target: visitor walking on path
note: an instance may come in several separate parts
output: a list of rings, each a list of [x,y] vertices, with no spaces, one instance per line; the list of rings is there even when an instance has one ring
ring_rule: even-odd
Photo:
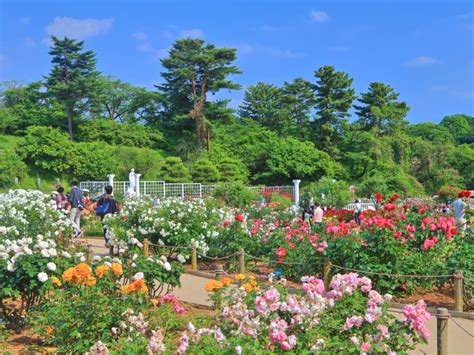
[[[464,195],[464,191],[462,191],[458,194],[458,198],[454,201],[452,202],[451,206],[453,207],[455,220],[458,230],[462,233],[464,230],[465,225],[466,221],[464,218],[465,210],[467,205],[463,200]]]
[[[314,225],[315,224],[322,224],[323,215],[323,211],[321,207],[319,202],[315,202],[315,207],[312,219]]]
[[[105,243],[105,247],[109,248],[110,244],[110,239],[108,235],[108,230],[104,222],[105,215],[117,213],[119,211],[118,204],[112,194],[114,188],[108,184],[105,188],[105,194],[102,195],[97,202],[96,213],[101,219],[103,226],[103,234]]]
[[[68,201],[71,207],[70,218],[74,232],[74,238],[80,238],[83,234],[83,233],[80,227],[81,212],[83,209],[83,201],[82,197],[83,193],[81,189],[78,188],[78,181],[72,181],[71,184],[72,189],[68,194]]]
[[[54,200],[56,204],[57,209],[61,211],[65,211],[67,209],[68,203],[68,199],[66,195],[64,193],[64,188],[61,186],[60,185],[57,189],[57,193],[58,194],[54,195]]]
[[[362,211],[362,207],[360,202],[357,198],[355,201],[355,207],[354,218],[355,222],[359,225],[361,225],[360,214],[361,216]]]

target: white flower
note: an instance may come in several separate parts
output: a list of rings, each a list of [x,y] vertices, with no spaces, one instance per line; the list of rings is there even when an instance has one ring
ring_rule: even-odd
[[[4,226],[0,226],[0,234],[6,234],[7,232],[7,228]]]
[[[49,251],[50,256],[57,256],[57,252],[56,249],[52,248],[50,248]]]
[[[94,257],[93,255],[92,261],[95,262],[99,262],[101,260],[101,256],[97,255],[95,255]]]
[[[7,269],[9,272],[13,272],[15,271],[15,267],[14,263],[8,262],[7,265]]]
[[[41,251],[41,255],[46,258],[50,257],[50,254],[48,250],[46,249],[42,249]]]
[[[165,262],[164,265],[163,265],[166,271],[171,271],[171,266],[169,262]]]
[[[56,270],[56,266],[55,263],[51,262],[49,262],[48,264],[47,262],[47,267],[50,271],[54,271]]]
[[[133,276],[134,280],[136,280],[143,279],[144,277],[144,276],[143,272],[138,272]]]
[[[181,263],[185,263],[186,261],[185,257],[182,255],[180,253],[177,257],[178,261]]]
[[[38,246],[40,249],[44,249],[48,248],[48,243],[44,241],[40,241],[38,244]]]
[[[37,277],[40,282],[45,283],[48,279],[49,278],[47,274],[44,272],[42,272],[38,274]]]
[[[68,252],[64,251],[63,250],[62,255],[63,257],[67,258],[71,258],[71,256]]]

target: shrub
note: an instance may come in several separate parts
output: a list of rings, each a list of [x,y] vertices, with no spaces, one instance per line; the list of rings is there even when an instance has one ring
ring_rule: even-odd
[[[104,180],[108,174],[116,170],[117,163],[117,159],[113,152],[112,146],[101,143],[95,142],[93,143],[76,143],[73,145],[74,155],[70,158],[72,175],[79,180]]]
[[[175,183],[191,182],[191,177],[188,170],[179,157],[168,157],[163,160],[161,165],[158,170],[158,179],[166,182]]]
[[[224,158],[218,162],[218,167],[220,174],[220,180],[223,182],[238,182],[247,183],[248,179],[249,172],[245,166],[241,161],[237,159],[228,158]]]
[[[215,184],[219,181],[220,177],[219,171],[218,171],[216,166],[210,161],[206,159],[198,159],[193,165],[191,170],[191,174],[194,182],[205,184]]]
[[[20,157],[27,163],[44,171],[60,174],[66,173],[70,170],[74,150],[71,142],[66,134],[61,132],[57,129],[49,127],[32,126],[27,129],[27,133],[23,140],[18,144],[17,151]]]
[[[20,180],[26,176],[26,171],[27,167],[15,152],[11,150],[5,150],[4,152],[0,151],[0,188],[8,188],[14,185],[15,181],[15,177]]]
[[[302,188],[302,205],[308,205],[311,198],[315,201],[319,201],[323,205],[341,208],[347,205],[351,200],[352,194],[349,190],[349,186],[346,182],[334,180],[325,176],[319,182],[310,184]]]
[[[255,191],[250,189],[242,183],[238,182],[233,182],[235,183],[230,183],[219,185],[216,187],[212,195],[217,199],[224,201],[227,206],[236,207],[242,207],[249,206],[253,202],[259,200],[259,194]]]
[[[163,161],[162,155],[157,151],[148,148],[126,147],[118,147],[114,147],[114,153],[118,161],[118,164],[114,170],[117,174],[117,179],[123,179],[128,180],[128,176],[131,169],[133,168],[138,172],[142,174],[142,179],[151,180],[157,179],[160,167]]]

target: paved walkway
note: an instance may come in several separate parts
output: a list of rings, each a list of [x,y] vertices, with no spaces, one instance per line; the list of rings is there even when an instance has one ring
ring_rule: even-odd
[[[208,299],[208,295],[204,288],[204,286],[209,279],[204,277],[184,273],[181,277],[181,288],[176,288],[173,293],[185,302],[207,306],[211,305]],[[448,355],[474,355],[474,338],[469,335],[458,326],[454,322],[450,320],[448,326]],[[416,350],[411,352],[411,354],[437,354],[436,339],[436,317],[432,316],[427,325],[431,334],[428,344],[419,345]],[[86,240],[91,245],[91,249],[94,255],[108,255],[108,251],[104,246],[103,239],[93,239],[91,238]],[[474,334],[474,320],[459,318],[455,320],[464,328],[472,334]],[[402,316],[399,309],[393,309],[392,313],[398,317]]]

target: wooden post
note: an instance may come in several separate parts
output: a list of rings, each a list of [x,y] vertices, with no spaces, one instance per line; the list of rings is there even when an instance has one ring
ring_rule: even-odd
[[[437,308],[436,314],[437,322],[437,355],[448,355],[448,325],[449,313],[446,308]]]
[[[193,271],[197,271],[198,270],[197,261],[197,254],[196,243],[194,242],[192,242],[192,252],[191,256],[192,268]]]
[[[243,248],[241,246],[239,249],[239,273],[241,274],[245,274],[245,252]]]
[[[148,238],[146,238],[144,239],[143,248],[143,252],[145,257],[148,257],[149,255],[149,242]]]
[[[115,246],[111,245],[109,247],[109,254],[112,258],[114,255],[114,247]]]
[[[323,261],[323,278],[326,292],[327,291],[329,291],[330,287],[331,277],[330,272],[331,274],[331,270],[330,261],[328,257],[325,257]]]
[[[223,276],[224,272],[223,269],[223,265],[217,265],[216,268],[217,268],[215,276],[216,281],[217,280],[221,280]]]
[[[463,311],[463,275],[462,271],[458,270],[454,272],[454,284],[455,304],[455,310],[461,312]]]

